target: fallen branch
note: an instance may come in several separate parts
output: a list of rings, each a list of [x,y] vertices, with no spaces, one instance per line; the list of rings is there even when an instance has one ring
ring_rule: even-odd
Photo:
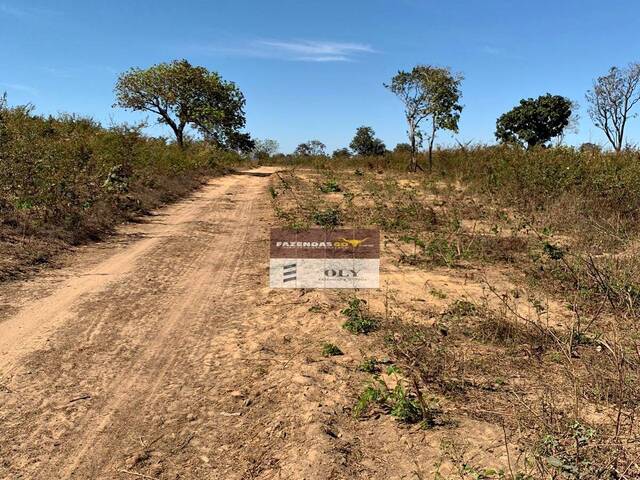
[[[89,399],[91,398],[91,396],[90,394],[86,394],[72,399],[67,403],[73,403],[77,401]]]

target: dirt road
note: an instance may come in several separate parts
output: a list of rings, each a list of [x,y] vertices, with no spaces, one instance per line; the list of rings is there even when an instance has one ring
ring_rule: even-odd
[[[72,256],[67,267],[43,274],[32,280],[0,286],[0,479],[410,479],[427,478],[439,453],[440,433],[402,427],[387,415],[363,423],[349,414],[367,377],[356,367],[371,351],[372,341],[345,332],[339,312],[346,299],[326,291],[271,290],[267,287],[268,229],[273,221],[268,189],[272,169],[263,168],[212,180],[191,198],[162,210],[141,223],[126,226],[113,240],[83,248]],[[493,457],[501,447],[500,432],[488,425],[460,422],[469,440],[492,445],[486,452]],[[324,341],[338,343],[345,355],[327,358],[320,353]]]
[[[224,453],[238,438],[251,440],[251,433],[240,418],[240,408],[250,406],[241,390],[260,372],[241,363],[256,345],[254,332],[263,319],[252,315],[257,305],[265,301],[268,210],[266,191],[270,169],[265,168],[213,180],[192,198],[160,212],[147,223],[126,227],[117,241],[84,249],[70,267],[31,282],[3,288],[0,296],[4,314],[0,323],[0,478],[135,478],[140,471],[152,478],[235,478],[244,475],[258,451],[247,449],[241,456]]]

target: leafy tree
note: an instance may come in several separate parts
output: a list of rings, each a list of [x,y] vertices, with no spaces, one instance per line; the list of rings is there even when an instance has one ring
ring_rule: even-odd
[[[545,144],[555,137],[560,136],[569,124],[572,113],[573,105],[572,101],[562,96],[547,94],[537,98],[521,99],[520,104],[497,119],[495,136],[500,142],[524,144],[529,148]]]
[[[326,155],[326,145],[318,140],[311,140],[307,142],[299,144],[294,152],[295,155],[302,156],[322,156]]]
[[[254,147],[252,150],[252,154],[254,158],[261,159],[267,159],[276,154],[279,148],[279,144],[276,140],[268,139],[262,140],[254,140]]]
[[[348,148],[339,148],[341,149],[336,149],[332,154],[333,159],[334,158],[348,158],[352,155]]]
[[[640,99],[640,64],[636,63],[623,68],[612,67],[607,75],[598,78],[594,81],[593,89],[587,92],[586,97],[589,104],[589,114],[596,127],[602,130],[616,152],[622,151],[626,126],[629,119],[637,116],[630,112]]]
[[[366,156],[379,156],[384,155],[386,148],[385,144],[380,139],[376,138],[374,130],[371,127],[363,126],[358,128],[354,137],[349,146],[356,154]]]
[[[602,147],[600,145],[589,142],[585,142],[580,145],[579,150],[582,153],[597,154],[601,152],[602,151]]]
[[[250,152],[254,149],[255,145],[255,141],[251,137],[249,133],[234,132],[229,135],[225,144],[223,144],[210,138],[205,136],[205,138],[213,143],[219,147],[225,148],[241,153],[245,153]]]
[[[397,153],[411,153],[412,151],[411,145],[407,143],[398,143],[392,152]]]
[[[459,103],[461,92],[460,88],[463,78],[460,74],[454,74],[447,68],[437,67],[426,65],[418,65],[409,72],[399,71],[392,79],[391,83],[385,86],[401,99],[404,105],[406,118],[408,126],[408,136],[411,149],[411,161],[410,168],[413,172],[422,167],[418,165],[416,154],[418,147],[422,144],[423,133],[421,129],[421,122],[426,119],[430,124],[428,128],[428,150],[429,166],[431,170],[433,162],[432,157],[433,147],[437,131],[441,129],[457,132],[460,115],[463,108]]]
[[[169,126],[175,135],[177,144],[184,147],[185,129],[188,125],[195,129],[207,140],[221,147],[247,151],[254,146],[248,134],[239,132],[245,125],[245,99],[242,93],[234,83],[223,80],[218,73],[210,71],[203,67],[193,66],[186,60],[176,60],[169,63],[160,63],[147,69],[133,68],[120,75],[115,87],[116,106],[136,111],[149,111],[159,116],[158,122]]]

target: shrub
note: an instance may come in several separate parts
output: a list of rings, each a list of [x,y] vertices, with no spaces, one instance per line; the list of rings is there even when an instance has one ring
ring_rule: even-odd
[[[337,356],[344,355],[342,351],[339,347],[334,344],[330,343],[324,343],[322,349],[322,355],[326,357],[333,356]]]
[[[0,101],[0,212],[2,233],[9,241],[1,243],[4,258],[13,257],[17,262],[2,263],[0,279],[11,275],[20,269],[20,257],[31,244],[38,243],[41,247],[40,257],[48,257],[53,250],[53,245],[76,244],[97,238],[110,231],[117,223],[147,211],[187,193],[200,184],[203,176],[222,173],[228,169],[225,165],[239,165],[243,160],[235,153],[221,151],[199,142],[193,142],[183,150],[161,138],[148,137],[141,132],[144,125],[121,125],[105,128],[92,119],[71,115],[48,117],[35,115],[31,106],[10,107]]]
[[[340,192],[341,188],[335,180],[332,179],[327,181],[320,185],[320,189],[323,193]]]
[[[327,227],[332,227],[339,226],[341,223],[339,210],[336,208],[330,208],[325,210],[316,212],[313,215],[313,219],[316,224],[320,226]]]
[[[343,328],[354,334],[367,334],[377,329],[378,323],[376,319],[370,315],[366,308],[366,301],[358,298],[353,297],[349,302],[348,306],[340,312],[347,317],[347,321],[343,324]]]

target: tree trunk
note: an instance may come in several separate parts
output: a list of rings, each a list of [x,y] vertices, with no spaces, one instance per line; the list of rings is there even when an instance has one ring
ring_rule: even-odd
[[[428,157],[429,163],[429,172],[431,172],[433,167],[433,157],[432,159],[434,141],[435,139],[436,133],[435,122],[434,125],[432,129],[432,134],[429,141]]]
[[[178,145],[181,149],[184,149],[184,142],[183,131],[181,130],[177,130],[175,131],[176,137],[176,141]]]
[[[184,149],[184,132],[183,134],[184,127],[175,125],[176,124],[172,122],[168,122],[169,125],[173,131],[176,138],[176,142],[180,149]]]
[[[186,123],[185,121],[182,121],[178,124],[171,118],[166,108],[163,108],[159,105],[157,105],[158,113],[162,116],[164,121],[172,130],[176,138],[176,142],[181,149],[184,149],[184,134],[183,134]]]
[[[414,174],[417,170],[416,147],[415,131],[411,125],[410,127],[410,131],[411,153],[411,158],[409,167],[409,171],[414,172]]]
[[[419,170],[424,172],[424,170],[418,162],[417,153],[417,148],[416,135],[417,127],[409,120],[409,136],[411,147],[411,158],[408,170],[414,173]]]

